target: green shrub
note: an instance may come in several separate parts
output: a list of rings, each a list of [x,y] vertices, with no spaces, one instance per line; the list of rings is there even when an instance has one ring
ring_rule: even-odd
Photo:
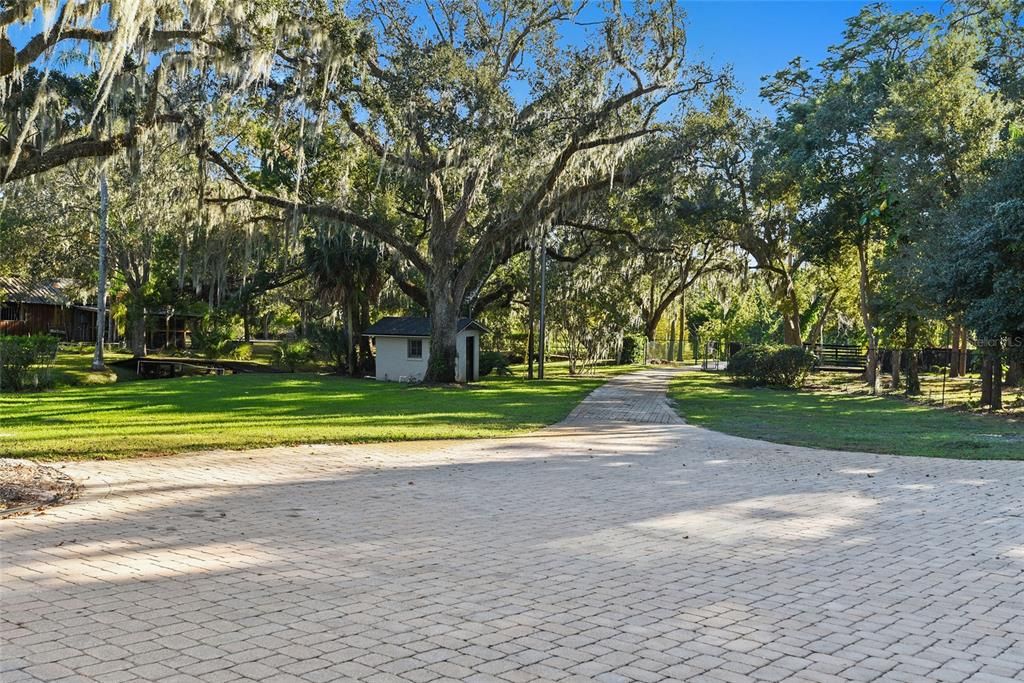
[[[765,345],[750,345],[744,347],[736,353],[731,356],[728,362],[728,372],[735,378],[742,381],[753,382],[753,378],[761,375],[764,365],[772,347]]]
[[[816,362],[816,358],[813,353],[799,346],[785,346],[770,356],[770,370],[769,375],[777,386],[792,387],[799,387],[804,381],[807,375],[813,368]]]
[[[231,352],[232,359],[247,361],[253,359],[253,345],[250,343],[238,343]]]
[[[505,353],[494,351],[489,351],[480,353],[479,364],[480,377],[491,375],[492,372],[498,376],[505,377],[512,375],[509,365],[509,359]]]
[[[317,358],[330,364],[337,374],[344,373],[348,368],[348,332],[343,325],[324,323],[317,323],[309,327],[309,335],[313,351]]]
[[[638,364],[644,364],[646,361],[646,348],[647,340],[645,336],[641,334],[630,334],[624,336],[622,348],[619,359],[619,365]]]
[[[31,388],[45,388],[53,383],[50,371],[54,362],[58,348],[58,338],[48,335],[41,334],[25,336],[0,336],[0,390],[18,391]]]
[[[290,372],[295,372],[297,368],[310,360],[312,356],[312,347],[306,340],[299,340],[292,342],[283,342],[274,347],[272,354],[272,361],[275,366],[286,369]]]
[[[231,339],[223,339],[206,346],[201,350],[202,355],[207,359],[232,358],[238,343]]]
[[[795,388],[800,386],[815,363],[815,358],[812,353],[798,346],[768,345],[751,345],[745,347],[731,357],[729,361],[728,371],[737,381],[754,386],[767,386]]]
[[[228,357],[235,348],[233,322],[231,318],[220,311],[207,314],[193,331],[191,337],[192,349],[207,359],[212,359]]]

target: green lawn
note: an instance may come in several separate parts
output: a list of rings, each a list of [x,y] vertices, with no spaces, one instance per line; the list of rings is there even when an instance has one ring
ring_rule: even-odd
[[[211,448],[248,448],[282,444],[360,442],[505,436],[534,429],[562,420],[583,397],[613,374],[630,368],[603,368],[601,374],[572,378],[557,364],[544,382],[528,382],[520,377],[490,378],[468,387],[421,387],[309,374],[255,374],[133,381],[63,388],[40,393],[0,394],[0,457],[28,457],[42,459],[113,458]]]
[[[729,434],[787,444],[841,450],[966,459],[1003,459],[1024,460],[1024,424],[1019,420],[973,415],[951,410],[943,410],[893,398],[742,387],[731,384],[723,375],[693,372],[684,374],[673,382],[670,391],[680,413],[688,422]]]
[[[93,372],[91,368],[92,352],[73,352],[61,351],[57,355],[51,370],[54,383],[57,387],[110,384],[119,381],[119,376],[114,370],[108,369],[102,372]],[[107,363],[130,358],[131,354],[107,351],[104,355]]]
[[[907,398],[901,389],[893,391],[889,386],[889,376],[884,374],[882,391],[886,394],[934,406],[941,406],[943,399],[946,407],[953,407],[967,410],[982,411],[978,404],[980,398],[981,380],[979,374],[972,373],[965,377],[951,378],[944,378],[941,373],[924,372],[920,373],[921,395]],[[859,394],[866,394],[870,391],[857,373],[841,372],[819,372],[813,374],[807,382],[815,387],[827,391]],[[1024,418],[1024,387],[1003,386],[1003,413],[1008,416]]]

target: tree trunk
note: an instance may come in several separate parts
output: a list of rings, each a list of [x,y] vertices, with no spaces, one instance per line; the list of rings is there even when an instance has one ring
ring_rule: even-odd
[[[912,318],[907,321],[906,334],[907,332],[906,341],[908,357],[908,363],[906,395],[911,396],[921,395],[921,391],[919,371],[919,361],[916,347],[918,339],[918,328],[919,324],[917,318]]]
[[[909,396],[916,396],[922,394],[921,389],[919,369],[919,357],[916,349],[908,349],[908,360],[907,383],[906,394]]]
[[[137,358],[146,356],[147,352],[145,335],[146,329],[144,310],[141,303],[133,303],[130,318],[130,348],[133,356]],[[135,293],[132,293],[132,298],[136,299]]]
[[[774,296],[778,310],[783,320],[783,328],[784,344],[792,346],[802,346],[802,339],[801,320],[799,306],[799,302],[792,276],[787,271],[782,277],[782,279],[774,289]]]
[[[685,270],[682,276],[674,288],[667,289],[659,301],[655,296],[653,284],[650,293],[650,306],[642,311],[645,317],[644,332],[649,343],[655,341],[656,333],[661,320],[677,297],[683,297],[687,288],[692,281],[687,281]]]
[[[809,344],[813,345],[821,346],[823,337],[823,331],[835,300],[838,296],[839,290],[835,289],[831,293],[825,303],[809,335],[805,341]]]
[[[649,346],[654,340],[657,327],[660,322],[660,315],[656,318],[648,318],[644,326],[644,334]]]
[[[101,166],[99,173],[99,248],[97,304],[97,327],[96,342],[92,364],[92,370],[101,370],[105,367],[104,356],[104,348],[106,321],[106,280],[107,238],[109,199],[106,170]]]
[[[891,390],[898,390],[902,388],[901,369],[902,355],[900,349],[893,349],[891,353]]]
[[[992,355],[989,349],[985,348],[981,366],[981,389],[980,406],[991,406],[993,399],[993,368]]]
[[[428,299],[431,322],[431,332],[429,356],[424,381],[435,383],[452,383],[456,381],[456,330],[458,318],[458,307],[451,285],[446,283],[444,287],[431,286],[428,291]]]
[[[364,300],[359,307],[358,323],[356,333],[356,339],[358,340],[359,354],[359,369],[360,373],[372,374],[375,366],[371,351],[370,343],[370,339],[362,334],[362,331],[366,329],[370,326],[370,300]]]
[[[879,357],[878,350],[870,341],[866,361],[866,367],[864,377],[865,382],[870,388],[872,394],[878,394],[880,388]]]
[[[802,342],[802,335],[798,318],[791,316],[784,317],[784,344],[791,346],[801,346]]]
[[[347,369],[350,376],[357,376],[357,367],[354,334],[355,335],[353,309],[354,305],[354,301],[347,301],[345,307],[346,320],[347,364]],[[351,300],[355,297],[349,297]]]
[[[868,345],[867,360],[864,380],[869,386],[872,394],[877,394],[879,390],[878,355],[878,345],[871,307],[870,279],[869,281],[867,247],[866,243],[858,243],[859,271],[859,305]]]
[[[673,318],[669,326],[669,335],[668,346],[666,356],[666,360],[670,360],[674,357],[675,345],[676,318]]]
[[[955,378],[960,376],[960,329],[958,325],[950,324],[951,340],[951,348],[949,362],[949,378]]]
[[[800,316],[799,312],[792,313],[785,313],[783,317],[784,329],[784,344],[792,346],[802,346],[802,336]]]
[[[685,345],[686,317],[686,295],[684,290],[680,295],[680,310],[679,321],[678,344],[677,355],[676,359],[679,363],[684,361]]]
[[[991,408],[994,411],[1003,409],[1002,392],[1003,385],[1002,358],[1001,347],[997,347],[992,362],[992,385]]]

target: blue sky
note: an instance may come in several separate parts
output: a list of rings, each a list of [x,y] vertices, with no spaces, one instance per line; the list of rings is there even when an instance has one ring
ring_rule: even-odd
[[[739,101],[754,112],[769,116],[774,113],[771,106],[758,97],[761,76],[771,74],[784,67],[795,56],[803,56],[809,64],[815,64],[824,57],[829,46],[840,42],[845,20],[870,2],[853,0],[680,0],[687,13],[689,58],[707,61],[718,67],[732,65],[737,83],[742,89]],[[937,13],[941,11],[942,3],[938,0],[890,1],[886,4],[898,10],[924,10]],[[32,35],[32,31],[15,26],[10,32],[13,43],[19,47]],[[628,8],[629,0],[624,0],[623,5]]]
[[[688,14],[688,47],[691,57],[704,59],[717,66],[732,64],[737,82],[744,91],[739,101],[754,111],[767,115],[773,113],[770,105],[758,97],[761,76],[772,74],[783,67],[795,56],[801,55],[812,65],[825,56],[828,47],[840,41],[845,19],[856,14],[867,2],[844,0],[812,0],[780,2],[772,0],[704,0],[682,2]],[[936,1],[888,2],[893,8],[904,11],[920,8],[932,12],[940,11],[941,3]]]

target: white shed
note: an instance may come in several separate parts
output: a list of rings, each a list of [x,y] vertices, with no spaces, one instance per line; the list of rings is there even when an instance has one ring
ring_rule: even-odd
[[[386,317],[377,321],[364,332],[364,336],[373,337],[375,348],[376,379],[381,381],[410,382],[422,380],[426,372],[430,351],[431,319],[426,317]],[[480,336],[488,330],[470,318],[460,318],[457,323],[456,346],[456,380],[460,382],[471,382],[479,379]]]

